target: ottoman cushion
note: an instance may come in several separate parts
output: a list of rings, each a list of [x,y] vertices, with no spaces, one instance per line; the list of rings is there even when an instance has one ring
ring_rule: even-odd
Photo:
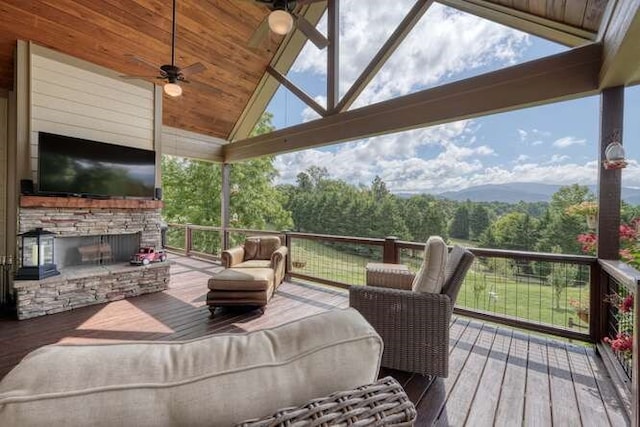
[[[240,291],[264,291],[268,289],[272,286],[274,279],[274,271],[269,268],[231,268],[226,269],[210,278],[208,282],[208,288],[215,291],[219,290]]]
[[[211,306],[266,306],[273,293],[273,289],[272,288],[267,291],[209,291],[207,295],[207,304]]]

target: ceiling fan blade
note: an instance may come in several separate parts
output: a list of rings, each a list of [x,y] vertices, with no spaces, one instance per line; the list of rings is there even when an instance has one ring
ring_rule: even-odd
[[[153,63],[135,55],[129,54],[125,54],[124,56],[128,58],[131,62],[133,62],[146,65],[155,69],[160,69],[159,65]]]
[[[254,32],[250,38],[248,44],[249,48],[256,48],[260,46],[267,37],[269,32],[269,28],[266,16],[265,18]]]
[[[206,70],[206,68],[202,63],[198,62],[197,62],[185,68],[181,68],[181,73],[186,76],[187,75],[191,75],[195,74],[200,73]]]
[[[163,79],[166,77],[153,75],[154,76],[148,75],[121,75],[118,77],[125,79],[154,79],[152,78],[159,79]]]
[[[220,95],[224,92],[222,90],[208,85],[197,81],[185,81],[183,80],[184,83],[188,83],[189,86],[200,92],[207,92],[214,95]]]
[[[328,45],[328,41],[326,37],[320,32],[307,20],[301,16],[294,15],[296,19],[297,28],[319,49],[325,49]]]

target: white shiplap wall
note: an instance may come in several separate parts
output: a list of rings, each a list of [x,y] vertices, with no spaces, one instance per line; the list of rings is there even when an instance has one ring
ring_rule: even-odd
[[[6,230],[6,221],[7,177],[7,149],[8,123],[7,119],[8,111],[8,99],[0,97],[0,255],[6,255],[6,241],[7,237]]]
[[[162,131],[161,140],[162,154],[212,161],[213,162],[223,162],[222,146],[227,142],[221,139],[205,135],[195,133],[171,127],[163,126]]]
[[[125,81],[97,71],[90,66],[83,67],[65,60],[61,54],[59,58],[54,53],[40,54],[32,52],[30,60],[30,103],[31,113],[30,154],[33,179],[37,180],[38,132],[42,131],[96,141],[145,149],[154,150],[154,86],[149,83],[147,87]]]

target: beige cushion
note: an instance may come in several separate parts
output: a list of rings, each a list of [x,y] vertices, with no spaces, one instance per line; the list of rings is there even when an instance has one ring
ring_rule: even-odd
[[[247,260],[233,266],[235,268],[271,268],[271,261],[269,260],[263,260],[254,259],[250,260]]]
[[[437,293],[441,292],[445,276],[445,269],[447,262],[448,250],[446,244],[442,238],[438,236],[431,236],[428,240],[425,246],[424,259],[422,266],[416,275],[412,284],[412,289],[414,292]]]
[[[235,268],[226,269],[218,273],[211,277],[208,282],[208,288],[212,290],[226,290],[239,291],[243,290],[250,291],[258,291],[265,290],[272,286],[274,279],[274,273],[273,269],[267,268]]]
[[[244,334],[216,335],[185,342],[142,342],[46,346],[31,353],[0,382],[0,426],[16,426],[228,426],[243,420],[267,415],[282,407],[301,405],[310,399],[373,382],[377,376],[383,345],[381,338],[356,310],[349,309],[326,312],[268,330]]]

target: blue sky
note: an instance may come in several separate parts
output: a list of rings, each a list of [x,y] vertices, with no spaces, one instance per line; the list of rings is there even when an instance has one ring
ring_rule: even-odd
[[[331,176],[356,184],[368,184],[379,174],[394,192],[435,193],[462,189],[476,185],[515,182],[537,182],[553,184],[594,184],[597,179],[597,153],[599,118],[599,96],[585,98],[372,138],[277,156],[275,163],[280,172],[279,182],[294,182],[297,174],[313,165],[327,168]],[[435,3],[351,108],[355,108],[568,50],[565,47]],[[414,0],[397,0],[391,8],[386,0],[345,0],[341,7],[341,92],[344,93],[412,5]],[[287,76],[321,104],[326,104],[326,54],[308,43]],[[280,88],[267,110],[274,114],[274,124],[278,129],[319,118],[314,112],[285,89]],[[639,159],[640,147],[632,143],[640,138],[640,89],[627,89],[625,96],[625,145],[628,159]],[[640,187],[640,165],[632,160],[623,174],[623,185]],[[326,18],[317,25],[321,31],[326,31]]]

